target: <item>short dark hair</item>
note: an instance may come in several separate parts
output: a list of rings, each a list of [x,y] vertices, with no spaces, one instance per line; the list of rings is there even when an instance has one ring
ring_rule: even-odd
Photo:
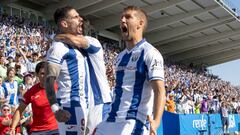
[[[16,53],[16,57],[21,57],[23,56],[19,53]]]
[[[66,7],[62,7],[57,9],[56,10],[54,14],[54,20],[57,25],[62,19],[63,19],[67,17],[67,14],[70,10],[75,9],[71,6],[64,6]]]
[[[35,72],[37,75],[39,73],[40,69],[44,68],[45,64],[45,61],[42,61],[40,62],[36,65]]]
[[[38,56],[38,53],[36,52],[34,52],[33,51],[32,56]]]
[[[11,67],[7,68],[7,76],[8,76],[10,71],[12,71],[16,72],[14,67]]]
[[[124,7],[124,12],[129,11],[129,10],[132,11],[136,11],[138,16],[139,17],[145,21],[144,30],[145,31],[147,27],[148,23],[148,18],[146,12],[142,9],[138,7],[134,6],[129,6],[125,8]]]

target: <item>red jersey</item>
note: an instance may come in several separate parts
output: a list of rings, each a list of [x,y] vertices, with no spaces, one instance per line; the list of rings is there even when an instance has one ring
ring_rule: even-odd
[[[5,135],[5,133],[10,131],[10,127],[8,126],[3,125],[2,122],[5,118],[1,116],[0,117],[0,135]],[[10,113],[7,117],[10,119],[12,119],[12,115]]]
[[[24,103],[27,105],[31,103],[33,115],[33,122],[30,127],[31,127],[30,131],[41,131],[54,130],[58,129],[57,121],[56,120],[53,112],[52,111],[46,95],[45,90],[44,88],[40,87],[40,83],[39,83],[35,85],[26,92],[24,96]],[[55,88],[57,88],[56,86]]]

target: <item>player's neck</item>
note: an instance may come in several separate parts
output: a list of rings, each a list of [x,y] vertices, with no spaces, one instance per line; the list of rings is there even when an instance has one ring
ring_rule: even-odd
[[[143,39],[142,35],[137,35],[130,40],[126,41],[126,47],[129,51],[130,50],[135,47],[137,43],[141,41]]]
[[[14,78],[10,78],[7,80],[11,83],[15,82],[14,81]]]

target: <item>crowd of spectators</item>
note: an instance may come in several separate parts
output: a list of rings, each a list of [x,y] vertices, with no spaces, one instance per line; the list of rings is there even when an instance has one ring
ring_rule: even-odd
[[[213,113],[221,113],[221,108],[223,103],[227,104],[230,113],[238,113],[240,105],[239,88],[233,86],[228,82],[222,80],[216,76],[209,74],[205,68],[198,68],[190,66],[183,66],[172,64],[165,64],[165,75],[166,81],[165,85],[167,93],[168,100],[167,101],[166,109],[174,113],[185,114]]]
[[[115,82],[115,76],[114,63],[118,53],[120,52],[120,49],[116,47],[116,44],[107,42],[103,42],[102,44],[104,51],[104,59],[106,67],[106,72],[109,84],[111,89],[113,89]]]
[[[166,106],[166,110],[174,113],[183,114],[195,114],[206,113],[210,114],[217,113],[221,113],[222,104],[224,103],[227,104],[227,108],[230,113],[239,113],[240,109],[240,101],[239,88],[235,87],[228,82],[222,80],[216,76],[211,74],[205,67],[204,65],[198,67],[194,67],[192,63],[188,66],[176,64],[164,64],[165,74],[165,83],[167,98]],[[102,43],[105,50],[105,58],[107,70],[107,75],[112,89],[114,86],[115,79],[114,74],[114,61],[120,49],[116,49],[112,46],[117,46],[115,43],[115,45],[111,42],[107,43]]]
[[[50,39],[49,35],[53,33],[54,29],[45,26],[41,23],[34,23],[30,21],[24,19],[17,16],[10,16],[4,13],[0,13],[0,103],[1,107],[0,124],[0,134],[6,134],[9,130],[9,125],[11,122],[12,115],[17,107],[25,92],[32,86],[38,82],[38,80],[34,73],[36,64],[43,60],[49,45]],[[16,133],[22,133],[27,131],[23,121],[17,129]],[[28,116],[31,116],[31,107],[27,107],[24,114],[23,119]]]

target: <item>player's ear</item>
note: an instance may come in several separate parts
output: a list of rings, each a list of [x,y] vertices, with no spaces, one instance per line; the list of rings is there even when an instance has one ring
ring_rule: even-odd
[[[65,20],[61,20],[60,23],[61,26],[65,28],[68,27],[67,21]]]
[[[144,24],[144,20],[140,20],[139,24],[139,28],[143,28],[145,23]]]

